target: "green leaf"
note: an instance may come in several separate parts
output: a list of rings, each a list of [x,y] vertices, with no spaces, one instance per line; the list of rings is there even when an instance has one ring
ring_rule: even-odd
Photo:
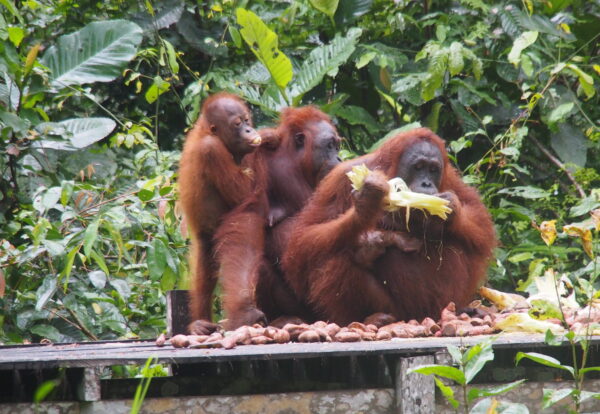
[[[561,160],[565,163],[570,163],[582,167],[586,166],[588,147],[587,139],[580,129],[575,127],[570,123],[562,123],[558,125],[558,131],[551,134],[550,139],[550,143],[552,148]]]
[[[124,301],[127,301],[128,299],[131,295],[131,288],[127,281],[126,281],[122,279],[114,279],[110,280],[110,285],[114,288]]]
[[[84,236],[83,248],[85,257],[89,257],[92,248],[97,238],[98,232],[99,222],[98,218],[88,225],[85,231]]]
[[[465,374],[466,382],[470,383],[475,376],[483,367],[486,363],[494,359],[494,355],[490,341],[472,346],[465,354]]]
[[[530,413],[526,405],[518,403],[514,403],[503,401],[499,401],[495,399],[491,398],[487,398],[477,402],[469,412],[469,414],[528,414]]]
[[[68,284],[69,277],[72,271],[74,260],[76,255],[79,251],[82,245],[77,245],[68,253],[65,265],[63,269],[60,274],[60,278],[64,278],[63,289],[64,287],[65,291]]]
[[[41,203],[46,211],[51,209],[55,207],[59,200],[62,190],[60,187],[51,187],[45,192],[42,198]]]
[[[569,214],[572,217],[577,217],[588,213],[592,210],[596,208],[600,207],[600,203],[597,199],[593,194],[581,200],[578,204],[574,206],[570,209]]]
[[[72,145],[76,148],[84,148],[106,137],[113,131],[116,126],[116,124],[114,120],[107,118],[77,118],[65,120],[55,124],[66,129],[64,130],[72,135],[69,138]]]
[[[154,191],[146,189],[141,189],[138,193],[138,198],[142,201],[147,202],[151,200],[154,196]]]
[[[162,39],[162,41],[165,47],[167,54],[170,69],[171,69],[172,73],[177,74],[179,71],[179,65],[177,61],[177,55],[175,50],[172,44],[168,41],[164,39]]]
[[[581,375],[583,375],[589,372],[600,372],[600,366],[592,366],[594,367],[589,367],[583,368],[579,371]]]
[[[448,67],[451,75],[453,76],[459,74],[463,69],[464,65],[463,52],[463,45],[457,42],[453,42],[449,48],[449,52]]]
[[[25,25],[25,21],[12,1],[8,0],[0,0],[0,4],[6,7],[6,8],[13,16],[17,17],[18,20],[21,25]]]
[[[39,324],[41,325],[36,325],[32,326],[29,330],[31,333],[50,340],[53,342],[59,342],[62,338],[61,334],[57,328],[51,325],[43,324]]]
[[[14,111],[18,109],[21,97],[21,93],[17,85],[7,72],[3,72],[2,76],[5,82],[6,83],[0,83],[0,102],[10,109]]]
[[[309,0],[312,6],[319,11],[327,15],[332,20],[338,6],[339,0]]]
[[[522,33],[518,38],[514,40],[512,48],[508,56],[508,61],[516,67],[520,61],[522,51],[534,43],[537,39],[539,33],[536,31],[528,31]]]
[[[283,91],[292,78],[293,74],[293,70],[291,62],[287,56],[278,49],[278,38],[276,34],[268,28],[262,20],[257,15],[252,12],[239,7],[236,12],[237,18],[237,23],[242,27],[240,32],[244,40],[258,59],[264,64],[279,89]]]
[[[228,29],[231,37],[234,43],[237,48],[241,48],[242,46],[242,38],[240,33],[238,29],[233,26],[229,25]]]
[[[537,199],[546,198],[550,195],[548,192],[540,188],[529,186],[516,186],[502,189],[497,192],[500,194],[506,194],[511,196],[520,197],[527,199]]]
[[[55,277],[49,275],[44,278],[42,283],[36,292],[37,301],[35,307],[36,311],[40,311],[54,294],[56,292],[57,282]]]
[[[34,399],[33,397],[35,403],[39,403],[43,401],[59,384],[59,380],[47,380],[37,387],[34,394]],[[60,335],[58,331],[55,327],[48,326],[48,328],[53,328],[57,331],[51,333],[55,334]],[[52,330],[48,330],[49,333]],[[44,335],[39,335],[42,336]]]
[[[370,134],[374,134],[378,133],[381,129],[381,127],[368,111],[361,107],[352,105],[344,105],[339,108],[335,111],[335,115],[340,117],[346,120],[349,124],[354,125],[362,125],[366,127]]]
[[[152,243],[148,250],[147,255],[147,263],[149,271],[150,277],[153,280],[159,280],[163,274],[167,265],[167,255],[168,253],[167,248],[161,239],[155,238]]]
[[[530,57],[527,53],[525,53],[521,55],[521,67],[523,71],[524,74],[528,77],[529,77],[533,76],[534,72],[533,62],[532,61]]]
[[[336,24],[339,26],[346,26],[350,25],[358,18],[363,15],[368,13],[371,9],[374,0],[343,0],[338,6],[334,19]]]
[[[567,371],[573,375],[574,371],[572,367],[567,365],[563,365],[556,359],[552,357],[543,354],[532,352],[526,353],[522,352],[518,352],[516,356],[516,361],[517,365],[523,358],[529,359],[542,365]]]
[[[434,376],[434,380],[436,385],[448,402],[452,405],[455,410],[459,407],[459,402],[455,399],[454,394],[452,388],[444,384],[441,380]]]
[[[435,96],[435,92],[442,86],[446,70],[448,66],[448,59],[449,51],[445,48],[434,47],[429,54],[428,76],[423,80],[422,85],[421,96],[424,101],[432,100]]]
[[[594,81],[593,77],[582,71],[579,67],[574,64],[569,63],[564,66],[569,69],[576,74],[580,83],[580,87],[582,88],[588,99],[594,96],[595,94]]]
[[[457,368],[450,366],[431,364],[433,365],[424,365],[410,369],[408,373],[419,373],[425,375],[435,375],[449,379],[450,379],[461,385],[465,384],[465,377],[462,371]]]
[[[358,61],[356,61],[355,66],[358,70],[365,66],[369,63],[377,56],[376,52],[371,51],[363,54],[361,56]]]
[[[354,51],[359,38],[363,32],[357,28],[351,28],[347,33],[345,37],[338,35],[327,45],[318,47],[312,50],[307,58],[303,63],[298,73],[289,93],[293,100],[294,104],[298,104],[302,98],[303,95],[319,84],[328,73],[336,69],[347,61]]]
[[[61,204],[64,206],[66,206],[70,199],[73,193],[74,183],[73,181],[62,181],[62,186],[60,198]]]
[[[574,102],[568,102],[558,106],[549,114],[548,119],[548,123],[557,123],[565,121],[567,116],[568,116],[574,107]]]
[[[142,38],[142,30],[137,24],[124,20],[92,22],[82,29],[72,34],[61,36],[55,45],[51,46],[40,61],[51,70],[51,87],[62,88],[69,85],[78,85],[96,82],[110,82],[119,76],[127,64],[135,55]]]
[[[393,97],[377,88],[377,90],[378,94],[382,97],[399,116],[402,116],[402,110],[403,108]]]
[[[523,379],[506,384],[502,384],[502,385],[485,389],[470,388],[468,394],[468,401],[472,401],[477,398],[484,397],[494,396],[502,394],[511,390],[515,388],[527,380]]]
[[[177,276],[175,272],[169,267],[166,267],[164,272],[160,280],[160,285],[162,290],[165,291],[171,290],[175,287],[177,280]]]
[[[99,290],[104,289],[105,286],[107,281],[107,277],[105,272],[96,270],[97,271],[92,271],[88,273],[88,276],[90,280],[94,287]]]
[[[154,103],[158,98],[161,95],[170,89],[170,83],[165,81],[159,76],[153,77],[153,83],[148,89],[145,94],[145,98],[148,103]]]
[[[443,80],[443,73],[439,73],[430,73],[429,74],[422,84],[421,96],[424,101],[429,101],[435,97],[435,92],[442,86]]]
[[[417,121],[403,126],[399,128],[393,130],[389,132],[382,138],[376,142],[369,148],[368,152],[372,152],[378,148],[389,139],[402,132],[421,127],[421,123]]]
[[[545,409],[550,407],[573,393],[576,390],[572,388],[566,388],[562,389],[544,389],[543,392],[542,404],[541,409]]]
[[[435,102],[432,106],[423,124],[434,132],[438,133],[439,121],[439,117],[440,111],[443,106],[443,102]]]
[[[447,348],[448,353],[451,355],[455,364],[461,364],[463,359],[463,356],[460,350],[457,346],[453,345],[448,345]]]
[[[25,35],[25,31],[20,27],[16,26],[18,27],[8,27],[7,29],[9,37],[9,40],[13,43],[15,47],[19,47]]]
[[[99,255],[95,250],[92,250],[90,254],[91,258],[97,263],[100,268],[105,274],[109,274],[110,273],[103,256]]]
[[[550,330],[546,330],[544,341],[547,345],[552,346],[558,346],[562,345],[562,340]]]

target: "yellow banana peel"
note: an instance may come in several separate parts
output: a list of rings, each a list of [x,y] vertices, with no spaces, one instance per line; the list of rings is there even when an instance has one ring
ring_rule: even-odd
[[[451,207],[448,207],[449,201],[439,197],[421,193],[410,191],[406,183],[401,178],[397,177],[388,181],[391,190],[385,200],[384,208],[388,211],[396,211],[402,208],[406,208],[406,220],[409,220],[410,209],[414,208],[427,211],[430,214],[438,216],[445,220],[452,211]],[[347,175],[351,182],[354,190],[359,191],[362,187],[366,178],[370,171],[364,164],[353,167]]]

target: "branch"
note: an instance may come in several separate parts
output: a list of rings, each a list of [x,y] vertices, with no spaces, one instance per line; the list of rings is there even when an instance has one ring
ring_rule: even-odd
[[[540,150],[543,154],[547,156],[550,161],[560,168],[564,172],[575,187],[580,195],[581,198],[585,198],[586,194],[578,182],[577,182],[572,174],[565,166],[560,160],[555,157],[534,137],[529,137],[533,142]]]

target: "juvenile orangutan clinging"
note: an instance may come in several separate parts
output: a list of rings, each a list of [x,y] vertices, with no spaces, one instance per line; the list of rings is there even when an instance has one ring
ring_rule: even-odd
[[[191,280],[192,290],[190,304],[190,315],[193,320],[201,319],[207,321],[211,319],[212,296],[216,281],[218,266],[214,259],[213,236],[224,215],[250,196],[255,189],[253,170],[241,164],[243,157],[254,150],[261,142],[261,138],[252,125],[251,115],[245,103],[238,96],[227,93],[218,93],[207,98],[203,104],[200,117],[191,131],[187,135],[180,162],[179,178],[180,201],[187,223],[191,230],[192,242],[190,256]],[[213,327],[207,324],[208,330]]]

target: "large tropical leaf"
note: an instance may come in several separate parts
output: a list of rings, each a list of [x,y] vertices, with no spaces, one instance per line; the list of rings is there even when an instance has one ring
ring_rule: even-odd
[[[335,24],[342,26],[348,26],[353,22],[359,17],[369,12],[373,4],[373,0],[343,0],[335,12]]]
[[[340,107],[335,111],[335,115],[342,118],[347,121],[351,125],[364,125],[370,134],[377,134],[381,130],[381,126],[373,117],[367,110],[361,107],[352,105],[345,105]]]
[[[362,33],[361,29],[355,28],[351,28],[345,37],[337,35],[330,44],[313,49],[299,71],[290,93],[294,103],[297,104],[305,93],[309,91],[320,83],[325,75],[332,72],[337,71],[338,67],[347,61],[350,56],[355,50],[357,41]]]
[[[242,27],[240,32],[244,40],[250,47],[252,51],[260,61],[266,67],[277,86],[283,91],[292,78],[293,74],[292,64],[288,57],[278,49],[278,36],[271,30],[266,25],[257,15],[252,12],[239,7],[237,10],[237,23]]]
[[[18,108],[20,100],[20,92],[15,82],[11,79],[7,72],[0,75],[4,80],[5,83],[0,83],[0,102],[4,104],[8,108],[16,111]]]
[[[309,0],[311,4],[314,8],[327,15],[332,20],[338,6],[339,0]]]
[[[586,165],[587,157],[587,139],[581,131],[569,123],[563,123],[558,126],[558,131],[551,134],[550,143],[552,147],[560,159],[565,163],[575,164],[580,167],[584,167]]]
[[[154,14],[152,15],[146,10],[142,11],[134,16],[132,20],[136,23],[146,32],[167,28],[176,23],[180,20],[185,7],[183,0],[164,0],[155,4],[156,8],[152,10]]]
[[[142,30],[137,24],[124,20],[115,20],[111,21],[95,22],[89,24],[82,29],[74,33],[62,36],[58,39],[57,43],[48,49],[41,61],[51,72],[51,87],[60,88],[70,85],[77,85],[96,82],[109,82],[119,76],[127,64],[135,55],[142,38]]]
[[[276,116],[281,109],[288,106],[287,102],[284,101],[280,94],[273,98],[273,94],[266,92],[262,94],[257,86],[253,86],[248,84],[241,83],[238,85],[227,85],[227,89],[234,93],[240,95],[243,99],[252,104],[260,107],[262,111],[271,115],[272,116]]]
[[[112,119],[99,117],[100,118],[80,118],[70,119],[54,123],[51,122],[39,124],[36,128],[39,132],[45,135],[53,135],[62,137],[61,141],[53,140],[44,140],[40,143],[42,148],[47,148],[70,151],[85,147],[106,137],[114,130],[116,123]],[[69,141],[64,141],[65,137]]]
[[[114,129],[116,125],[114,120],[107,118],[97,117],[99,118],[81,118],[71,119],[59,122],[58,124],[63,126],[68,133],[72,134],[70,138],[72,145],[78,148],[82,148],[100,140],[109,135]]]

